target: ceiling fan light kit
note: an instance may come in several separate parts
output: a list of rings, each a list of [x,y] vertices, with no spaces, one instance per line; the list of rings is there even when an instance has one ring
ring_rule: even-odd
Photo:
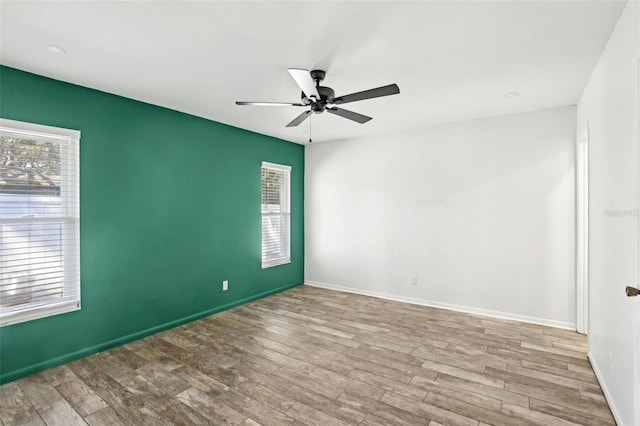
[[[236,102],[237,105],[260,106],[299,106],[308,108],[285,126],[294,127],[299,125],[313,114],[320,114],[326,112],[363,124],[371,120],[373,118],[362,114],[336,107],[335,105],[392,95],[400,93],[399,87],[395,84],[380,87],[342,96],[336,97],[333,88],[319,85],[327,74],[322,70],[314,70],[310,71],[291,67],[288,71],[302,91],[301,96],[301,103],[259,102]]]

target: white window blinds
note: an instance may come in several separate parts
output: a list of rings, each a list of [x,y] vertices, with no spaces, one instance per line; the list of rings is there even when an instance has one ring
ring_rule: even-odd
[[[262,194],[261,198],[262,218],[262,268],[266,268],[287,263],[290,263],[290,176],[291,166],[262,162],[261,180]]]
[[[0,326],[80,309],[79,219],[79,131],[55,128],[10,120],[0,119]]]

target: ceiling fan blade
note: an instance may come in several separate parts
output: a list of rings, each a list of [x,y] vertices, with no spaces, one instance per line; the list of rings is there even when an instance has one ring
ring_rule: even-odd
[[[294,127],[299,125],[300,124],[308,117],[312,114],[312,110],[307,110],[298,116],[288,124],[287,123],[286,127]]]
[[[288,70],[291,75],[308,99],[309,98],[314,97],[319,100],[320,96],[318,92],[314,82],[308,70],[301,69],[289,68]]]
[[[347,110],[334,107],[332,108],[326,108],[326,111],[333,114],[355,121],[361,124],[363,124],[371,120],[373,118],[364,115]]]
[[[330,103],[337,104],[341,104],[374,98],[391,95],[398,94],[400,93],[399,87],[395,84],[384,86],[359,92],[334,98]]]
[[[299,103],[291,103],[269,102],[244,102],[238,101],[237,100],[236,105],[260,106],[306,106],[306,105]]]

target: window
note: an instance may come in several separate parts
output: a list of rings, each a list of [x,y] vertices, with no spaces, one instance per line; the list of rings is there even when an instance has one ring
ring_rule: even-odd
[[[291,166],[262,162],[261,180],[262,194],[261,198],[262,218],[262,269],[286,263],[290,263],[290,176]]]
[[[4,119],[0,119],[0,326],[7,325],[80,309],[79,217],[79,144],[80,132]]]

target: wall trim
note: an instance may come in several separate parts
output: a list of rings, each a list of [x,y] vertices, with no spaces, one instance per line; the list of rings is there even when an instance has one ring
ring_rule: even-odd
[[[614,401],[605,381],[600,369],[595,361],[595,360],[590,350],[587,355],[587,356],[593,370],[607,402],[615,421],[619,425],[623,425],[623,423]]]
[[[188,323],[265,297],[302,285],[303,284],[290,284],[220,306],[169,322],[137,332],[89,347],[57,357],[0,375],[0,384],[5,384],[18,379],[92,355],[99,352],[105,351],[148,336]]]
[[[439,308],[459,312],[469,313],[479,315],[490,317],[517,321],[571,330],[576,330],[576,323],[565,322],[546,319],[483,309],[479,308],[445,303],[423,299],[414,298],[354,288],[306,280],[303,285],[357,294],[423,306]]]

